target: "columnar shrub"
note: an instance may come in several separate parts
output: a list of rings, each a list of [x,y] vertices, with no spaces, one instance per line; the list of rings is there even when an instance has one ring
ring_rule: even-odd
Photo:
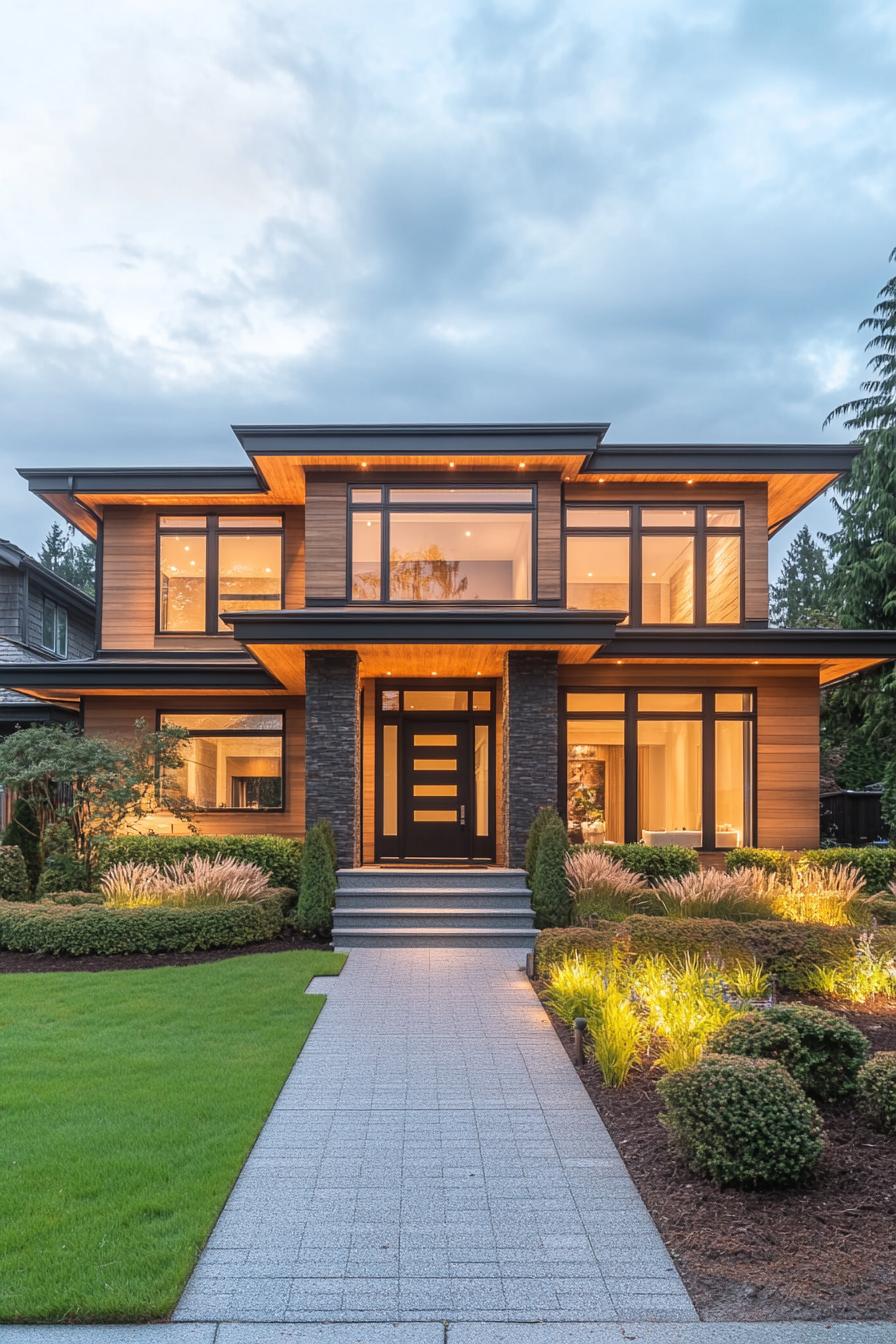
[[[529,887],[533,887],[537,857],[543,831],[549,823],[553,823],[555,819],[562,822],[559,815],[554,807],[543,807],[538,810],[530,826],[527,836],[524,861]]]
[[[332,912],[337,884],[331,846],[323,825],[319,822],[314,824],[306,834],[303,855],[301,881],[296,916],[296,923],[301,932],[308,936],[321,938],[329,937],[332,929]]]
[[[30,899],[30,886],[24,857],[20,848],[14,844],[3,844],[0,848],[0,900],[26,901]]]
[[[896,1050],[876,1053],[864,1064],[857,1077],[856,1096],[857,1108],[871,1126],[886,1134],[896,1135]]]
[[[24,858],[31,892],[35,890],[39,879],[41,869],[40,834],[40,824],[34,807],[28,795],[19,795],[15,801],[11,819],[3,835],[2,844],[7,845],[17,845],[21,851]]]
[[[538,847],[532,890],[532,902],[536,926],[541,927],[569,924],[571,903],[564,862],[569,849],[569,843],[566,829],[561,819],[555,815],[544,822]]]
[[[749,1187],[797,1184],[811,1176],[823,1149],[823,1132],[818,1110],[785,1068],[775,1061],[709,1054],[687,1069],[663,1077],[657,1087],[666,1109],[662,1117],[691,1169],[719,1183]]]
[[[756,1058],[770,1058],[780,1061],[809,1095],[820,1101],[831,1102],[850,1095],[855,1089],[857,1075],[869,1052],[868,1041],[862,1033],[838,1015],[809,1005],[793,1004],[774,1007],[740,1018],[721,1028],[708,1042],[708,1048],[714,1052]]]

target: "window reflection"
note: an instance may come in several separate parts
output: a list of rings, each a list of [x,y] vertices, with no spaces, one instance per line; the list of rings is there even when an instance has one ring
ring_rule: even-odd
[[[393,512],[390,517],[389,597],[394,600],[433,601],[526,600],[531,597],[532,516],[501,513],[436,513],[415,512]]]
[[[165,631],[203,632],[206,625],[206,538],[202,535],[161,534],[160,539],[160,628]]]

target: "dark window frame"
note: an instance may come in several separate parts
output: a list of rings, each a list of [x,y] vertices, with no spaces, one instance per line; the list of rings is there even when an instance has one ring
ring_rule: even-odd
[[[745,624],[746,581],[745,572],[745,506],[742,500],[661,501],[592,499],[563,500],[562,525],[562,584],[565,604],[567,604],[567,545],[569,536],[598,538],[608,536],[629,537],[629,616],[627,628],[667,630],[705,628],[725,630],[740,628]],[[693,621],[643,624],[642,616],[643,601],[642,582],[642,539],[646,537],[694,537],[694,617]],[[733,536],[739,538],[739,620],[730,622],[707,622],[707,538],[712,536]],[[576,512],[596,508],[629,510],[629,525],[625,527],[576,526],[571,520]],[[687,509],[694,511],[695,524],[643,526],[642,518],[643,511]],[[707,517],[710,510],[739,511],[739,526],[708,526]]]
[[[751,722],[751,755],[750,844],[758,845],[758,689],[754,686],[691,686],[647,685],[629,686],[588,684],[560,688],[558,796],[561,816],[568,821],[568,720],[604,720],[624,723],[624,843],[636,843],[640,840],[638,824],[638,742],[637,727],[639,720],[658,721],[697,721],[702,724],[701,745],[702,777],[702,842],[700,852],[728,852],[715,844],[716,833],[715,724],[719,721]],[[689,711],[638,710],[638,694],[677,695],[700,695],[702,708]],[[568,695],[579,693],[611,693],[624,695],[624,709],[615,711],[568,710]],[[719,711],[714,708],[716,694],[752,695],[750,711]]]
[[[447,513],[487,513],[528,514],[531,519],[530,544],[530,597],[523,599],[469,599],[469,605],[480,607],[528,606],[535,602],[538,589],[538,483],[529,481],[512,485],[507,481],[493,482],[458,480],[452,488],[490,490],[529,490],[531,502],[485,503],[454,503],[443,500],[432,502],[391,502],[392,490],[418,489],[422,492],[452,489],[451,484],[428,482],[418,485],[411,481],[375,481],[350,483],[346,493],[346,603],[355,606],[385,605],[423,607],[455,607],[464,603],[451,599],[426,599],[418,600],[390,597],[390,514],[426,512]],[[374,599],[353,597],[352,552],[354,513],[378,513],[380,522],[380,595]],[[352,490],[380,490],[379,502],[355,502],[352,497]]]
[[[218,606],[219,562],[219,537],[241,532],[251,535],[270,536],[280,533],[280,584],[279,601],[281,610],[285,605],[286,556],[286,518],[282,510],[272,510],[234,506],[220,507],[211,512],[201,507],[178,506],[156,509],[155,575],[155,635],[174,639],[199,636],[232,639],[232,632],[218,629],[220,610]],[[192,535],[206,539],[206,565],[205,624],[203,628],[172,630],[162,627],[162,598],[161,543],[163,535],[175,533],[179,535]],[[256,517],[261,516],[280,519],[279,528],[248,527],[237,529],[219,529],[218,520],[223,517]],[[207,525],[203,528],[179,527],[162,527],[161,517],[193,517],[204,516]]]
[[[287,727],[287,712],[282,709],[270,710],[259,708],[241,711],[230,708],[209,708],[206,713],[241,713],[265,715],[278,714],[282,723],[279,729],[248,730],[244,729],[212,729],[188,730],[190,737],[213,737],[251,738],[264,737],[279,738],[281,743],[280,764],[281,801],[278,807],[241,808],[232,806],[217,808],[194,807],[190,810],[205,816],[232,815],[283,814],[287,809],[287,758],[286,749]],[[165,716],[184,716],[201,713],[191,709],[163,707],[156,710],[156,732],[162,728]],[[157,769],[159,803],[164,807],[164,787],[161,772]]]

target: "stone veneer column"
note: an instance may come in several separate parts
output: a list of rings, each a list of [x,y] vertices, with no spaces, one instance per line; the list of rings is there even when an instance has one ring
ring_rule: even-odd
[[[330,820],[335,833],[339,866],[357,866],[360,856],[360,691],[357,654],[352,651],[307,651],[305,657],[306,681],[305,719],[305,818],[307,827],[320,820]]]
[[[519,652],[505,654],[503,682],[503,796],[507,862],[510,867],[523,864],[527,832],[539,807],[557,804],[558,756],[558,668],[556,652]]]

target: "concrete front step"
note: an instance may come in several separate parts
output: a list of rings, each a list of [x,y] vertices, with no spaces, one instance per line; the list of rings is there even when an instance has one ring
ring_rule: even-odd
[[[428,907],[407,907],[381,906],[347,910],[337,907],[333,915],[334,934],[359,927],[417,927],[466,929],[475,927],[532,928],[532,909],[510,910],[490,908],[470,909],[444,909]]]
[[[529,950],[534,946],[535,930],[519,930],[499,928],[434,928],[427,925],[420,927],[355,928],[344,931],[333,930],[333,943],[336,950],[357,947],[403,947],[414,948],[437,947],[511,947]]]
[[[410,888],[431,890],[448,888],[507,889],[527,889],[525,870],[520,869],[451,867],[447,868],[405,867],[386,868],[363,867],[352,869],[340,869],[337,873],[339,889],[348,892],[358,889],[395,891]]]
[[[471,887],[467,888],[410,888],[390,890],[378,888],[338,889],[336,900],[337,909],[355,909],[367,906],[377,908],[382,906],[401,907],[427,906],[436,909],[446,908],[459,909],[480,909],[484,906],[506,909],[531,910],[531,901],[529,889],[494,889]]]

